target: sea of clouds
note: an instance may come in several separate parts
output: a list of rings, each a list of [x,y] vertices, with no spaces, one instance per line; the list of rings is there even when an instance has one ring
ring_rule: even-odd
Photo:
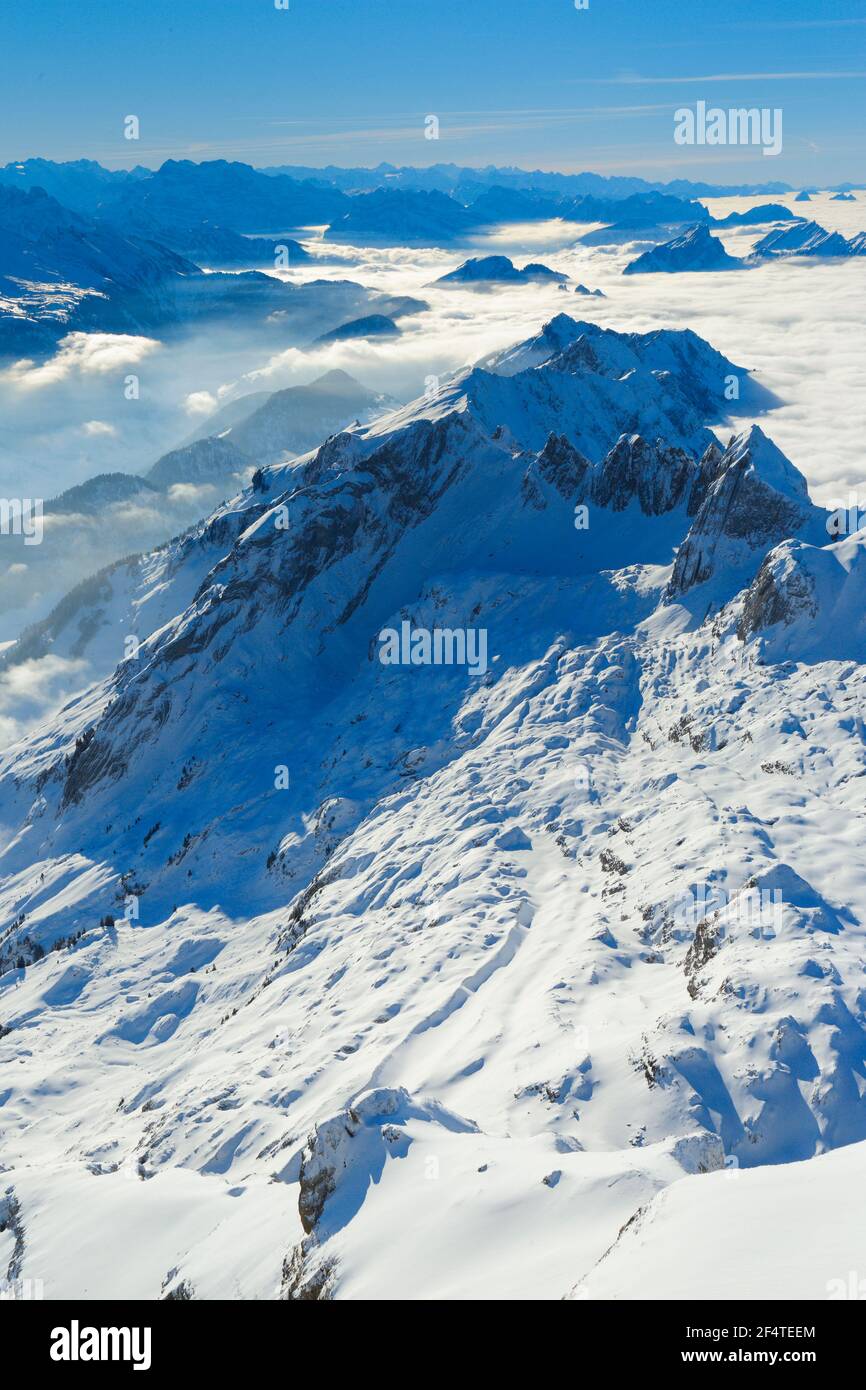
[[[422,394],[431,377],[442,379],[491,352],[537,332],[543,322],[561,311],[623,332],[690,327],[772,390],[781,402],[760,424],[807,477],[815,500],[827,503],[855,494],[866,500],[866,327],[866,259],[774,262],[736,271],[671,275],[623,276],[622,269],[647,243],[588,248],[580,239],[590,228],[560,221],[509,227],[451,249],[357,248],[309,240],[316,261],[279,274],[298,283],[321,278],[349,278],[373,289],[419,297],[430,306],[424,313],[401,320],[398,339],[345,341],[310,351],[299,332],[282,348],[230,327],[172,343],[119,335],[70,335],[46,363],[22,362],[0,373],[0,496],[50,497],[103,471],[144,472],[161,454],[185,441],[213,410],[247,393],[306,383],[332,368],[344,369],[370,388],[405,401]],[[116,506],[105,523],[55,517],[45,532],[52,549],[51,582],[19,547],[0,570],[0,637],[7,642],[29,622],[39,618],[74,584],[113,558],[151,547],[191,524],[220,500],[213,489],[179,491],[165,502]],[[0,742],[19,735],[87,677],[86,670],[65,671],[55,663],[0,677]],[[507,254],[519,265],[536,259],[607,295],[599,300],[537,283],[485,290],[437,287],[431,283],[471,255]],[[829,194],[816,195],[809,204],[774,198],[846,237],[866,228],[866,193],[849,202],[833,202]],[[717,231],[731,255],[746,256],[765,229],[748,228]],[[718,217],[769,200],[740,197],[707,201]],[[748,421],[714,421],[721,438]],[[139,380],[139,397],[130,399],[125,388],[131,373]]]

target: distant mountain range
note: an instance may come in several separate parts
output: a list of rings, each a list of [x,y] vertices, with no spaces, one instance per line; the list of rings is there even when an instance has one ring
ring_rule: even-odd
[[[148,334],[185,330],[218,320],[235,327],[255,325],[265,334],[289,329],[303,338],[338,326],[361,311],[374,310],[395,317],[420,310],[423,302],[406,297],[378,294],[350,281],[315,280],[299,285],[259,272],[205,273],[193,262],[152,238],[125,233],[111,222],[69,210],[38,186],[26,190],[0,185],[0,357],[48,352],[62,336],[73,331]],[[236,255],[240,236],[229,234]],[[306,255],[299,246],[294,254]]]
[[[357,321],[393,320],[424,307],[415,299],[379,295],[349,281],[316,280],[300,284],[255,271],[254,266],[300,267],[311,260],[310,250],[289,233],[302,227],[324,226],[325,243],[449,246],[497,224],[550,218],[606,224],[584,240],[602,244],[635,237],[664,242],[676,228],[711,221],[706,208],[689,196],[701,185],[655,188],[640,181],[508,174],[495,181],[492,171],[466,171],[443,188],[416,186],[409,178],[349,192],[322,177],[301,179],[221,160],[198,163],[169,160],[157,170],[109,171],[88,160],[61,164],[35,158],[0,169],[0,358],[48,353],[62,336],[73,331],[164,335],[213,322],[291,333],[298,344],[349,331]],[[757,219],[757,210],[740,221]]]
[[[684,198],[741,195],[781,194],[792,191],[789,185],[778,181],[750,184],[725,185],[679,179],[663,182],[632,176],[605,176],[590,172],[574,174],[493,166],[478,169],[443,163],[421,168],[383,163],[373,169],[336,167],[278,166],[266,168],[262,172],[318,182],[347,192],[384,187],[435,190],[449,193],[467,201],[491,186],[576,197],[589,195],[620,199],[636,193],[663,192]],[[848,189],[856,185],[844,184],[836,187]]]
[[[732,270],[755,265],[765,260],[792,257],[831,258],[860,256],[866,254],[866,231],[847,239],[839,233],[831,233],[814,222],[797,219],[790,224],[776,227],[757,242],[748,257],[740,258],[728,254],[719,238],[712,236],[705,224],[698,225],[643,253],[625,267],[623,273],[628,275],[656,272],[672,273],[698,271]]]
[[[476,170],[441,164],[428,169],[339,170],[298,168],[259,170],[239,162],[168,160],[159,169],[108,170],[89,160],[60,163],[32,158],[0,168],[0,183],[23,190],[41,188],[71,210],[112,224],[128,235],[151,237],[197,263],[227,267],[244,263],[241,235],[254,237],[246,264],[267,264],[273,237],[314,226],[325,226],[331,241],[377,240],[444,244],[471,230],[500,223],[558,217],[581,221],[603,221],[631,226],[708,220],[708,212],[694,199],[727,195],[777,194],[792,191],[784,182],[727,186],[680,180],[657,184],[640,178],[573,175],[492,168]],[[843,184],[837,190],[845,194],[855,185]],[[293,250],[292,257],[300,261],[303,251]]]
[[[236,326],[255,324],[264,332],[288,329],[308,342],[362,320],[392,320],[423,307],[416,299],[378,295],[348,281],[313,281],[300,285],[247,269],[238,274],[204,273],[200,267],[271,265],[300,265],[310,260],[309,251],[287,232],[300,225],[327,223],[326,240],[363,243],[448,245],[499,219],[520,220],[551,216],[596,221],[623,215],[648,223],[707,219],[706,209],[664,193],[643,192],[605,201],[594,194],[541,196],[532,189],[479,188],[476,207],[438,190],[380,188],[353,196],[311,181],[266,174],[238,163],[169,161],[155,172],[138,169],[114,174],[87,160],[64,165],[34,159],[0,170],[0,358],[48,353],[65,334],[75,331],[162,335],[218,320]]]

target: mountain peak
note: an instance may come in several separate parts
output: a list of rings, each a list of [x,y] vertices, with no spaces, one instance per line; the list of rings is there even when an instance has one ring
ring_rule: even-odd
[[[670,240],[652,248],[639,256],[625,267],[623,273],[628,275],[657,272],[670,273],[727,270],[742,268],[743,262],[727,253],[720,239],[711,235],[709,228],[705,223],[696,223]]]
[[[805,477],[765,433],[757,423],[753,423],[749,428],[732,437],[726,451],[726,461],[732,465],[748,467],[769,488],[798,502],[808,502],[808,485]]]
[[[819,534],[824,514],[810,502],[805,478],[755,423],[740,433],[732,437],[721,458],[714,453],[701,461],[707,490],[692,526],[678,552],[666,596],[672,600],[716,575],[727,588],[726,599],[753,574],[762,556],[774,544],[789,536]]]

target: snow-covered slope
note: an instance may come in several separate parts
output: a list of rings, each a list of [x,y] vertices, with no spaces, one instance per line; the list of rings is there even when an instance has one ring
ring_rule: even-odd
[[[866,1145],[857,1144],[806,1162],[747,1171],[733,1168],[704,1177],[686,1176],[667,1187],[629,1220],[608,1252],[568,1296],[573,1299],[624,1300],[796,1300],[863,1300],[864,1280],[857,1261],[866,1241],[866,1210],[860,1196]]]
[[[866,533],[859,531],[843,540],[819,546],[787,539],[769,553],[742,600],[738,627],[743,636],[759,635],[764,652],[775,660],[787,655],[815,660],[866,661]]]
[[[728,362],[692,333],[617,334],[559,317],[532,339],[394,414],[337,435],[298,460],[258,471],[253,486],[181,542],[106,578],[100,681],[0,762],[2,965],[4,1187],[22,1237],[17,1266],[59,1294],[156,1297],[560,1297],[592,1272],[627,1220],[673,1182],[716,1183],[715,1169],[796,1162],[865,1139],[863,943],[866,891],[862,828],[866,670],[853,659],[777,659],[762,646],[776,619],[723,580],[751,589],[785,537],[819,522],[798,472],[759,430],[745,430],[724,451],[712,438]],[[382,636],[404,628],[477,637],[475,662],[386,664]],[[712,577],[671,586],[677,551],[696,530],[712,550]],[[711,581],[722,606],[707,623],[691,597]],[[833,560],[825,603],[855,568]],[[712,526],[727,487],[737,527]],[[142,643],[122,658],[131,622]]]
[[[754,572],[754,554],[787,537],[801,536],[820,544],[828,540],[826,512],[810,503],[805,479],[756,424],[747,433],[733,438],[724,452],[712,444],[701,461],[703,487],[693,524],[678,551],[667,595],[680,598],[695,586],[701,586],[702,601],[709,596],[716,605],[730,597]]]

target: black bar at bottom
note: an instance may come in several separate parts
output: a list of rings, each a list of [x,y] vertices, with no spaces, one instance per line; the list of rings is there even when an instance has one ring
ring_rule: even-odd
[[[364,1355],[368,1371],[377,1363],[376,1344],[384,1355],[380,1371],[406,1362],[394,1358],[404,1347],[411,1359],[432,1342],[450,1360],[442,1339],[445,1325],[471,1319],[461,1339],[460,1365],[477,1360],[482,1366],[491,1355],[490,1335],[501,1312],[509,1319],[501,1338],[497,1334],[499,1353],[525,1339],[540,1354],[550,1332],[567,1333],[575,1368],[586,1358],[618,1374],[679,1367],[700,1376],[707,1367],[776,1370],[796,1366],[820,1370],[823,1376],[855,1363],[862,1344],[862,1310],[853,1302],[713,1302],[696,1300],[690,1303],[577,1301],[534,1306],[515,1324],[512,1304],[483,1303],[436,1304],[435,1322],[423,1304],[395,1316],[389,1304],[364,1305],[363,1318],[375,1318],[371,1331],[385,1321],[389,1331],[383,1343],[376,1334],[365,1355],[362,1343],[354,1342],[355,1353]],[[255,1373],[256,1367],[285,1358],[286,1375],[315,1355],[326,1368],[334,1344],[309,1341],[333,1326],[308,1309],[279,1302],[46,1302],[5,1300],[0,1314],[3,1345],[27,1351],[28,1365],[57,1378],[125,1373],[160,1377],[182,1373]],[[342,1323],[341,1307],[331,1313]]]

